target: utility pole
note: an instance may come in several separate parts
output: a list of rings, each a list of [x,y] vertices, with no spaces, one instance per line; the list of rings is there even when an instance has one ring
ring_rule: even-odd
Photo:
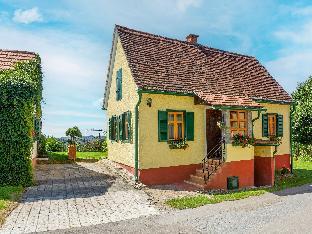
[[[101,135],[100,135],[102,131],[103,133],[103,129],[91,129],[91,131],[100,132],[98,133],[99,135],[99,139],[101,139]]]

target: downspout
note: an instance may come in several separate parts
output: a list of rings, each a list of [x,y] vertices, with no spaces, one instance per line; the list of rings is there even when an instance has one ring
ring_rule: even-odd
[[[260,118],[260,115],[262,111],[268,111],[265,109],[261,109],[259,110],[258,111],[258,116],[256,118],[252,119],[252,138],[254,138],[254,122]]]
[[[291,165],[291,174],[293,174],[293,153],[292,148],[293,150],[292,134],[292,116],[293,104],[291,104],[290,107],[289,125],[290,135],[290,149]]]
[[[134,170],[135,168],[134,174],[135,178],[135,182],[137,182],[139,181],[138,170],[138,153],[139,149],[138,142],[139,138],[138,137],[138,133],[139,115],[139,106],[141,102],[142,96],[142,94],[140,90],[138,90],[139,99],[135,107],[135,155],[134,162],[135,160]]]

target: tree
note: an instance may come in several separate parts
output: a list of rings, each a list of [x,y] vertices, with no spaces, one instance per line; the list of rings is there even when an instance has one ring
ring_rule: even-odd
[[[299,84],[296,90],[292,95],[294,103],[292,110],[292,119],[293,139],[297,142],[303,144],[312,144],[312,76],[310,76],[307,81]]]
[[[72,144],[76,144],[76,138],[78,137],[82,137],[82,136],[81,132],[77,126],[73,126],[75,127],[69,128],[66,132],[66,136],[70,136],[70,140],[69,143]]]

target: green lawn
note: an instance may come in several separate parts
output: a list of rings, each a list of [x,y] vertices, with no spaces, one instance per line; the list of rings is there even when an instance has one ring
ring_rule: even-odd
[[[172,199],[166,201],[166,204],[174,208],[180,209],[193,208],[208,204],[220,203],[221,202],[226,201],[243,199],[252,196],[258,196],[263,194],[267,192],[272,192],[287,188],[303,185],[308,183],[312,183],[312,162],[294,161],[294,175],[289,177],[283,178],[277,178],[275,186],[271,188],[259,189],[254,189],[223,194],[207,195],[202,195]]]
[[[9,211],[13,208],[14,204],[15,201],[19,199],[20,195],[22,194],[23,188],[20,186],[2,186],[4,187],[0,187],[0,226],[3,222],[5,217]]]
[[[107,156],[107,152],[77,152],[77,160],[97,160],[108,157]],[[54,161],[68,161],[68,157],[67,152],[48,152],[48,154],[49,160]]]

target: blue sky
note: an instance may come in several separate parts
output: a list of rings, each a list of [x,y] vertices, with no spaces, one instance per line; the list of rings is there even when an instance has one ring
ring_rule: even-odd
[[[312,1],[306,1],[228,0],[208,1],[200,0],[143,0],[139,1],[69,0],[50,1],[34,0],[0,0],[0,49],[13,49],[35,51],[41,55],[44,75],[43,131],[46,135],[63,136],[66,129],[74,125],[79,126],[84,134],[91,134],[90,128],[105,128],[105,113],[101,108],[114,24],[119,24],[140,30],[180,39],[184,39],[187,34],[192,33],[200,35],[199,43],[222,49],[250,55],[257,57],[269,71],[290,94],[296,87],[297,83],[305,80],[312,72]]]

